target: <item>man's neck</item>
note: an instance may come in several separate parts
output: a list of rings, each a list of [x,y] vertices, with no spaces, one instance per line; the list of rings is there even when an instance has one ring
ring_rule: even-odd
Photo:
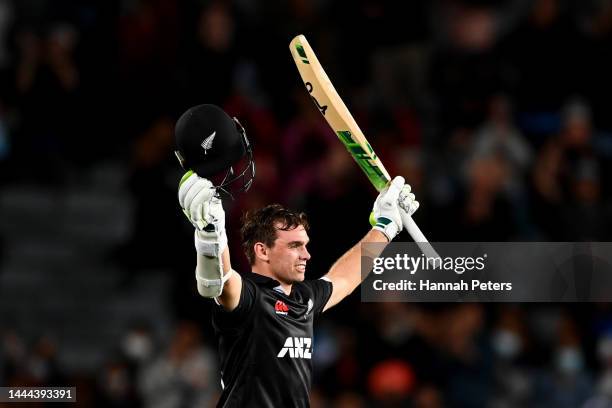
[[[252,272],[255,273],[268,277],[275,280],[279,283],[281,288],[286,295],[290,295],[292,286],[293,285],[285,283],[277,279],[268,268],[264,268],[258,265],[253,265],[252,268]]]

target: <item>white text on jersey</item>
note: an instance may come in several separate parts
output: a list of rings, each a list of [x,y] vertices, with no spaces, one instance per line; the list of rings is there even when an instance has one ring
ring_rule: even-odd
[[[283,347],[280,351],[277,356],[279,358],[283,358],[288,353],[290,358],[298,358],[311,359],[311,338],[301,337],[288,337],[285,342]]]

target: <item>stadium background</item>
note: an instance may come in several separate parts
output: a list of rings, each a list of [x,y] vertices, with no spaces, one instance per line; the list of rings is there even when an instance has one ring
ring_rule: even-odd
[[[212,405],[219,391],[215,343],[209,321],[209,302],[197,297],[193,277],[194,258],[191,229],[178,208],[175,191],[181,172],[173,155],[173,123],[183,110],[198,103],[216,103],[241,120],[254,144],[258,175],[252,190],[227,207],[234,266],[247,268],[236,239],[241,212],[275,201],[307,211],[312,224],[310,278],[317,277],[368,229],[367,219],[375,193],[309,101],[287,48],[291,37],[305,33],[340,93],[391,173],[405,175],[422,205],[415,218],[432,241],[610,241],[610,187],[612,64],[612,1],[509,0],[451,1],[306,1],[34,0],[0,1],[0,385],[76,385],[80,407],[187,407]],[[313,407],[411,406],[416,407],[612,407],[612,316],[609,304],[361,304],[358,291],[317,322]]]

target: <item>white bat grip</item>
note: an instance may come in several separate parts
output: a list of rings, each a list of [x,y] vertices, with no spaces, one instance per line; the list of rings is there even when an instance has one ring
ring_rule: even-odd
[[[415,222],[410,215],[409,215],[404,211],[400,210],[400,213],[404,227],[427,258],[439,258],[439,256],[432,246],[428,241]]]

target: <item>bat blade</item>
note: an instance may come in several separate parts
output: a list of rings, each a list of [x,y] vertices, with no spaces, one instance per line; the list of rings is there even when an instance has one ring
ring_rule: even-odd
[[[389,174],[382,163],[378,158],[349,111],[332,84],[306,39],[302,34],[291,40],[290,47],[295,63],[313,102],[343,144],[377,190],[382,190],[390,180]]]
[[[299,73],[315,105],[343,144],[377,190],[381,191],[390,181],[390,176],[364,135],[346,106],[338,94],[304,35],[298,35],[290,43],[290,50]],[[402,211],[403,225],[427,257],[439,257],[433,249],[412,218]]]

